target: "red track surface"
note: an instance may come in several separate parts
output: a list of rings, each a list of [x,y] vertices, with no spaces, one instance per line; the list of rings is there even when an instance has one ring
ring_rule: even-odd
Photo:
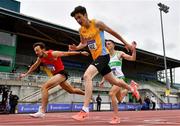
[[[88,120],[81,122],[76,121],[71,118],[71,116],[75,114],[74,112],[70,113],[47,113],[45,118],[32,118],[27,115],[29,114],[14,114],[10,115],[4,114],[6,115],[0,115],[0,124],[1,126],[10,125],[33,125],[31,126],[40,125],[58,125],[63,126],[61,125],[70,126],[74,126],[72,125],[81,126],[99,126],[97,125],[105,126],[109,125],[108,121],[109,122],[112,116],[112,112],[92,112],[90,113],[90,117]],[[160,111],[124,111],[119,112],[121,118],[121,122],[120,126],[180,126],[180,110],[164,110]]]

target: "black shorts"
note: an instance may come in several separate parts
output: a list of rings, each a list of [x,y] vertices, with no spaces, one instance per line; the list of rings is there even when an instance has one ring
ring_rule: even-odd
[[[108,53],[107,55],[101,56],[100,56],[95,60],[91,63],[93,65],[97,68],[98,72],[103,76],[111,72],[111,70],[108,64],[110,60],[110,57]]]
[[[53,75],[60,74],[64,76],[65,76],[65,82],[68,78],[68,76],[70,76],[67,71],[63,70],[62,70],[58,72]]]

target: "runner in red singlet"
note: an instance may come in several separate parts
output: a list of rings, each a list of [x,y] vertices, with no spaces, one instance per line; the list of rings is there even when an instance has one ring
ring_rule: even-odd
[[[42,102],[38,112],[34,114],[30,114],[30,116],[35,117],[43,117],[45,116],[46,108],[48,101],[48,90],[58,85],[59,85],[65,90],[69,93],[76,94],[84,95],[84,92],[81,90],[77,88],[72,87],[68,82],[67,80],[68,78],[68,74],[64,69],[64,67],[61,57],[66,56],[76,55],[81,54],[87,56],[89,55],[89,53],[84,51],[83,52],[79,52],[75,51],[69,52],[56,51],[50,50],[46,51],[45,44],[41,42],[38,42],[33,45],[34,50],[37,56],[38,56],[36,61],[29,69],[26,73],[20,75],[20,78],[24,77],[31,73],[42,63],[45,67],[49,69],[53,75],[48,81],[43,84],[41,88],[42,92]]]

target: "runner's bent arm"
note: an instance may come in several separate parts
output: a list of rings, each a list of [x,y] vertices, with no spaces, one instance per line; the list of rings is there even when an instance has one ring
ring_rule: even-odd
[[[96,25],[99,29],[100,27],[100,30],[103,30],[109,33],[118,39],[124,44],[126,48],[131,49],[131,45],[129,44],[127,44],[129,43],[124,40],[126,39],[123,39],[123,37],[109,27],[107,25],[100,21],[96,21]]]
[[[90,54],[88,52],[84,51],[78,51],[80,52],[76,51],[65,52],[61,51],[53,51],[52,55],[55,57],[69,56],[81,54],[82,55],[88,56]]]
[[[75,44],[71,45],[69,45],[69,50],[73,51],[82,49],[83,48],[87,46],[87,42],[85,41],[81,35],[80,34],[80,39],[81,41],[77,47]]]
[[[25,74],[21,74],[20,76],[21,77],[19,78],[24,77],[31,73],[35,70],[36,70],[39,65],[40,65],[41,61],[38,57],[36,61],[34,64],[33,64]]]
[[[133,45],[132,48],[132,53],[133,54],[129,55],[123,52],[122,53],[120,57],[121,57],[129,61],[135,61],[136,59],[136,48],[135,47],[137,46]]]

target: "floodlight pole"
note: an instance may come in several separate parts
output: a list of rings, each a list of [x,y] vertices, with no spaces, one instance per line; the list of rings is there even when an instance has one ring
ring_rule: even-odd
[[[169,7],[163,4],[159,3],[158,5],[160,8],[159,7],[160,13],[161,25],[162,39],[163,46],[164,60],[165,73],[166,83],[166,89],[169,90],[170,90],[169,79],[168,81],[167,72],[167,68],[166,55],[165,48],[164,35],[163,26],[162,11],[166,13],[168,13],[168,11]],[[170,103],[170,98],[168,94],[167,97],[167,102]]]

